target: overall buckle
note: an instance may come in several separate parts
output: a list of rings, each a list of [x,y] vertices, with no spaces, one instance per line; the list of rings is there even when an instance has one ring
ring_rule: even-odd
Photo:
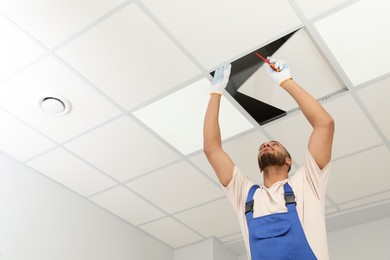
[[[245,207],[245,215],[250,212],[254,213],[253,212],[254,200],[250,200],[252,201],[246,202]]]
[[[289,204],[295,204],[295,205],[297,204],[295,200],[295,196],[293,192],[286,192],[285,191],[284,196],[286,203],[286,207]]]

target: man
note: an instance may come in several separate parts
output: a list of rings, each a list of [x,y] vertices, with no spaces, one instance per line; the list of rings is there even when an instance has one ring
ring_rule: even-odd
[[[224,65],[216,70],[211,87],[210,98],[204,120],[204,151],[238,216],[244,239],[249,259],[282,260],[289,259],[304,260],[313,259],[328,260],[328,254],[324,211],[326,186],[330,171],[329,163],[331,159],[331,154],[334,131],[334,120],[317,101],[291,78],[289,66],[285,61],[272,61],[273,69],[266,63],[268,74],[285,90],[289,93],[296,102],[312,127],[312,132],[308,142],[308,150],[303,164],[292,177],[287,176],[293,160],[283,145],[276,141],[265,142],[259,147],[258,158],[259,167],[263,175],[264,184],[260,187],[255,186],[255,183],[245,176],[222,149],[220,131],[218,119],[221,95],[228,82],[231,65]]]

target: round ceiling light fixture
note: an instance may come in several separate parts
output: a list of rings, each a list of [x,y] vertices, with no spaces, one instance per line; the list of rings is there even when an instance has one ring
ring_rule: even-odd
[[[40,99],[39,104],[42,110],[46,113],[52,115],[58,116],[62,116],[70,112],[71,106],[70,102],[65,98],[57,95],[56,96],[52,95]]]

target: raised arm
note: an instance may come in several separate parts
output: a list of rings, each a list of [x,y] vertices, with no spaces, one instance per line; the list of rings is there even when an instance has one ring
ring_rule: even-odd
[[[290,77],[290,70],[288,64],[282,61],[278,61],[274,64],[281,69],[283,70],[279,72],[273,71],[267,64],[267,69],[269,73],[278,83],[285,90],[294,98],[304,115],[313,128],[309,141],[308,146],[309,151],[313,157],[320,169],[324,168],[331,159],[331,155],[334,132],[334,120],[326,110],[322,107],[320,103],[316,100]]]
[[[234,165],[229,156],[223,151],[221,143],[221,137],[219,123],[219,111],[222,92],[226,86],[229,78],[231,66],[230,64],[218,68],[215,72],[214,78],[211,86],[210,99],[207,108],[204,120],[203,136],[204,140],[203,147],[204,152],[209,162],[213,168],[221,184],[226,187],[229,183],[232,177]]]

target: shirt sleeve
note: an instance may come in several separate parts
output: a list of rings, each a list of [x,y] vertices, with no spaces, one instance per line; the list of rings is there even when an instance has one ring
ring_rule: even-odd
[[[228,185],[225,187],[222,186],[225,193],[228,198],[231,202],[236,212],[240,212],[242,209],[243,205],[245,205],[246,195],[252,185],[250,185],[254,182],[250,180],[247,176],[243,174],[239,168],[235,165],[234,167],[233,174],[232,178]]]
[[[318,199],[323,200],[325,199],[327,183],[331,170],[331,166],[330,162],[321,170],[312,156],[309,151],[307,151],[304,163],[302,167],[297,171],[298,175],[301,174],[304,176],[295,176],[298,178],[303,178],[303,181],[308,183],[311,188],[313,192],[317,197]]]

